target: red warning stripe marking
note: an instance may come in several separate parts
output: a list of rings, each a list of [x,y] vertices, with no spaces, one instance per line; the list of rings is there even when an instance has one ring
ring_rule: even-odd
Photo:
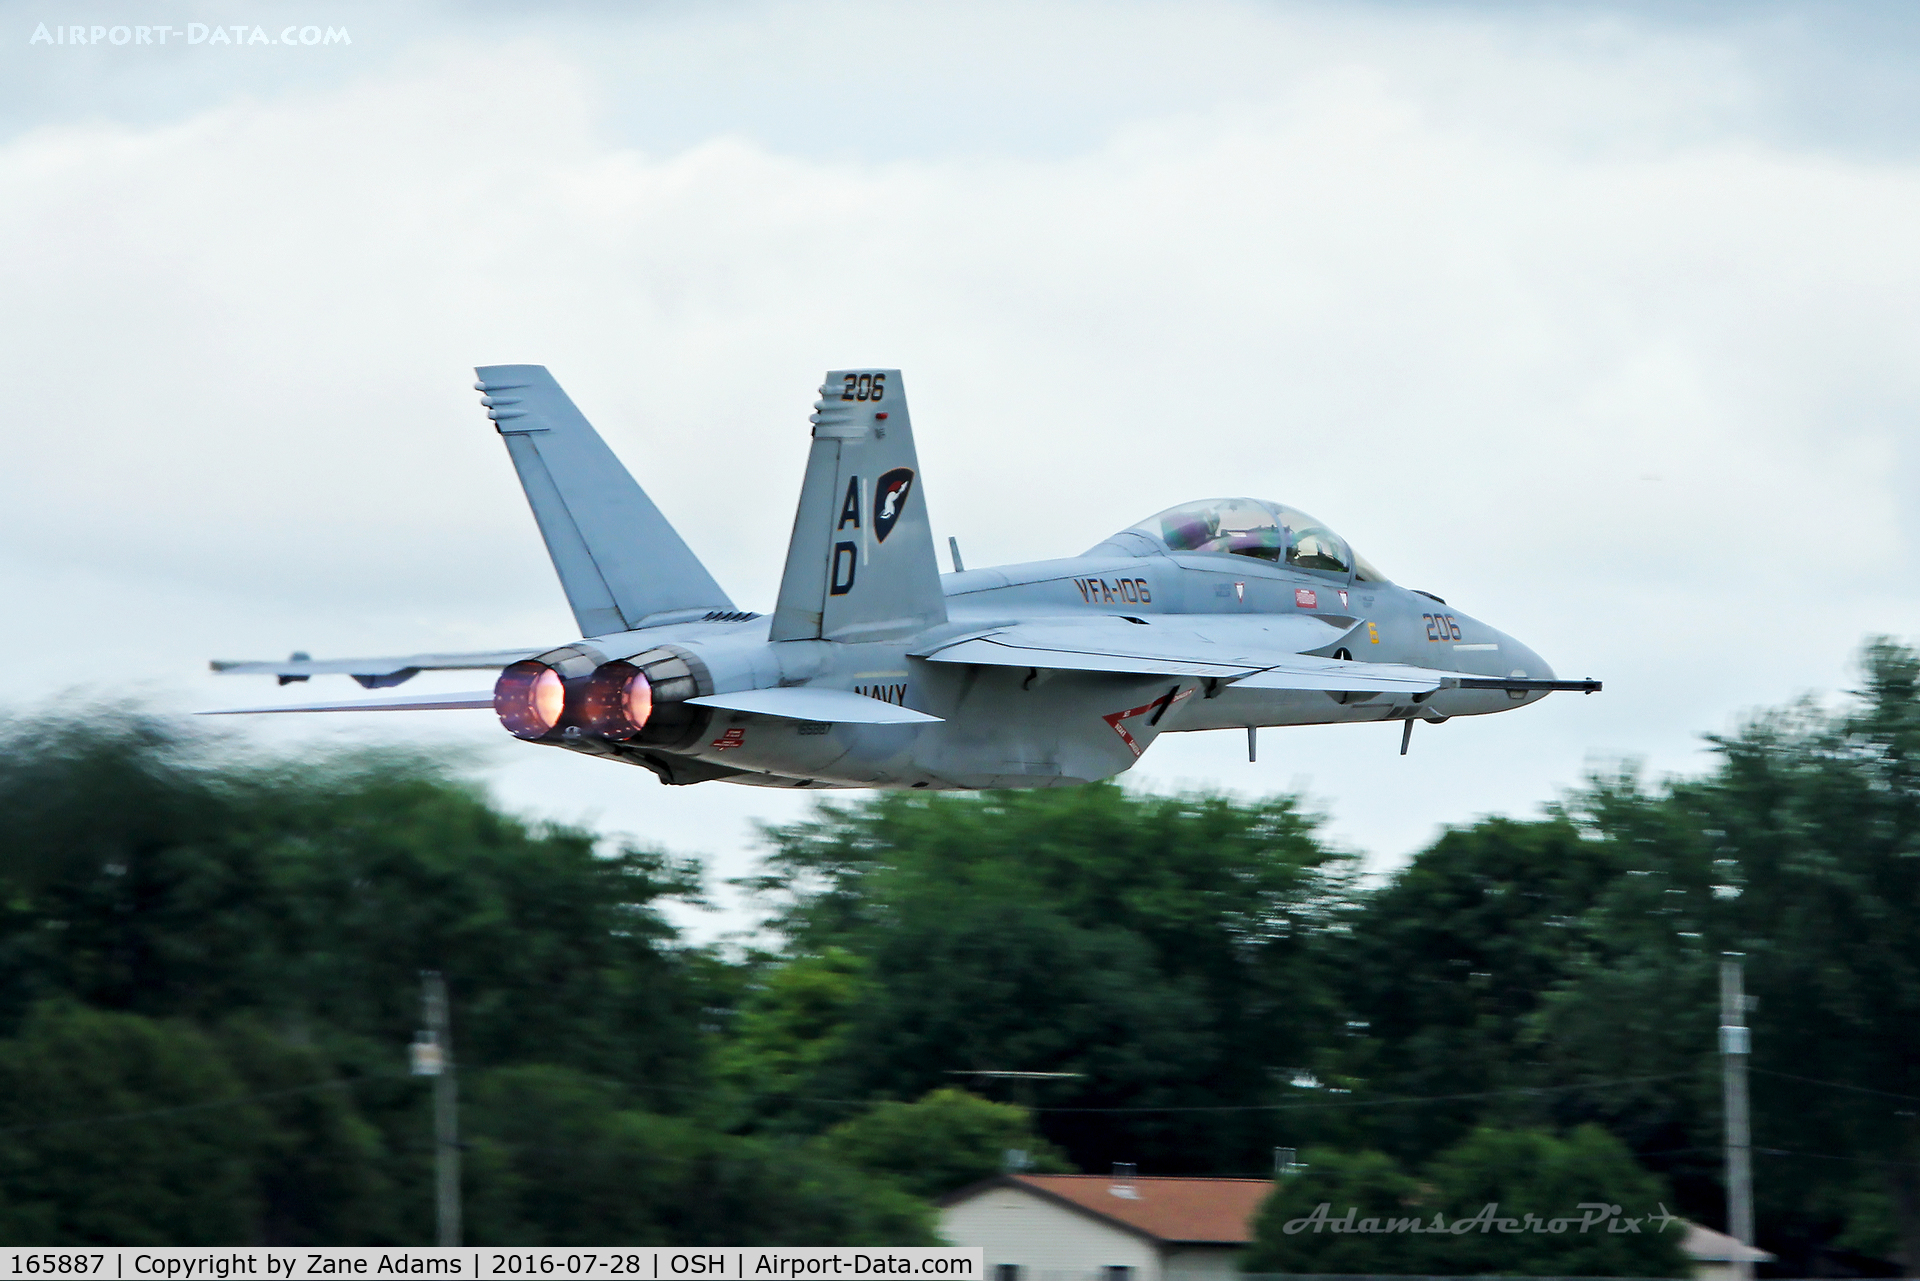
[[[1148,714],[1158,708],[1170,708],[1193,693],[1194,689],[1190,688],[1176,692],[1170,692],[1144,705],[1118,712],[1105,715],[1101,718],[1118,734],[1137,758],[1145,751],[1121,721]]]

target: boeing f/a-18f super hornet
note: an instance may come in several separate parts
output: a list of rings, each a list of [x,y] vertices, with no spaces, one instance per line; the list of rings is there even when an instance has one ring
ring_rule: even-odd
[[[1431,595],[1395,586],[1320,522],[1287,505],[1240,497],[1177,506],[1117,532],[1078,557],[992,568],[939,572],[900,372],[878,368],[830,372],[813,412],[812,444],[777,601],[770,615],[738,609],[541,365],[480,367],[476,387],[511,456],[583,637],[543,649],[362,659],[213,663],[215,672],[276,675],[283,684],[322,674],[350,674],[368,689],[394,686],[427,669],[496,669],[493,689],[469,694],[396,695],[241,710],[251,712],[490,709],[516,737],[644,767],[672,785],[714,780],[774,787],[996,788],[1072,785],[1122,773],[1163,733],[1246,728],[1251,752],[1256,727],[1400,720],[1402,753],[1414,722],[1514,710],[1557,690],[1598,691],[1597,680],[1560,681],[1532,650]]]

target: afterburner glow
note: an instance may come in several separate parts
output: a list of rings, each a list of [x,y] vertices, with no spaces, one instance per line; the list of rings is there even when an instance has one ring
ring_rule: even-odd
[[[651,684],[638,667],[623,661],[605,663],[595,671],[588,685],[582,718],[588,731],[601,737],[617,740],[631,738],[643,730],[652,714],[653,696]]]
[[[565,689],[562,679],[553,668],[533,660],[523,660],[505,668],[496,682],[494,693],[494,708],[503,726],[517,737],[530,740],[544,737],[557,725],[564,711]]]

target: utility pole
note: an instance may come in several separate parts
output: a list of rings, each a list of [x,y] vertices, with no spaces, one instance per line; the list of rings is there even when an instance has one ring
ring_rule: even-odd
[[[461,1177],[457,1106],[457,1080],[452,1050],[449,1006],[445,981],[439,971],[421,971],[424,1027],[411,1048],[411,1073],[434,1077],[433,1097],[435,1150],[437,1243],[441,1246],[460,1246],[462,1234]]]
[[[1727,1216],[1729,1233],[1744,1247],[1754,1246],[1751,1174],[1751,1151],[1747,1072],[1751,1033],[1746,1025],[1746,1003],[1743,980],[1743,953],[1725,952],[1721,964],[1720,981],[1721,997],[1720,1048],[1723,1067]],[[1752,1281],[1753,1263],[1744,1254],[1735,1264],[1736,1281]]]

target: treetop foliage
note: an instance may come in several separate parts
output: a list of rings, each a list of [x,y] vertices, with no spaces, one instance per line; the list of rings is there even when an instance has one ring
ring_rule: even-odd
[[[1223,1112],[1197,1126],[1189,1109],[1268,1095],[1273,1064],[1302,1061],[1329,1012],[1316,998],[1314,938],[1336,911],[1353,866],[1313,839],[1314,822],[1289,797],[1244,804],[1222,796],[1159,797],[1101,784],[1083,788],[961,796],[885,793],[849,806],[826,806],[810,821],[769,829],[767,872],[753,883],[776,907],[773,923],[796,967],[834,947],[863,959],[857,1000],[850,998],[808,1093],[830,1097],[912,1099],[978,1070],[1077,1073],[1077,1078],[1016,1095],[1015,1102],[1135,1111],[1079,1114],[1050,1123],[1049,1136],[1084,1167],[1154,1153],[1172,1173],[1258,1167],[1265,1158],[1268,1127]],[[801,1109],[799,1125],[826,1123]]]
[[[883,792],[851,805],[824,805],[813,819],[763,829],[770,846],[766,873],[749,884],[786,902],[772,923],[797,944],[815,947],[876,925],[906,898],[934,894],[996,902],[1039,901],[1078,927],[1118,927],[1144,937],[1169,958],[1190,955],[1193,942],[1255,948],[1297,935],[1333,906],[1346,864],[1314,840],[1316,821],[1287,796],[1244,804],[1223,795],[1163,796],[1127,792],[1112,782],[1070,789],[970,794]]]
[[[858,1168],[892,1176],[902,1187],[919,1196],[934,1199],[1009,1168],[1009,1155],[1017,1154],[1019,1170],[1040,1173],[1071,1172],[1073,1168],[1053,1145],[1033,1132],[1031,1115],[1023,1108],[988,1101],[956,1088],[941,1088],[912,1103],[884,1102],[828,1130],[821,1138],[822,1151]]]
[[[316,1028],[403,1045],[418,1025],[418,972],[432,968],[460,977],[462,1057],[478,1063],[513,1062],[531,1052],[628,1079],[691,1083],[699,1056],[693,1010],[670,977],[676,963],[657,901],[697,887],[696,869],[656,852],[630,848],[604,853],[588,832],[530,825],[491,808],[481,794],[420,759],[375,753],[314,762],[246,764],[152,717],[113,715],[64,723],[14,723],[0,740],[0,856],[0,962],[12,979],[0,989],[0,1032],[20,1025],[36,1002],[65,998],[100,1008],[212,1022],[246,1011],[280,1026]]]
[[[1282,1179],[1257,1216],[1255,1242],[1243,1260],[1244,1271],[1337,1274],[1372,1273],[1460,1276],[1683,1277],[1691,1273],[1680,1245],[1684,1225],[1651,1218],[1672,1197],[1659,1180],[1640,1167],[1623,1144],[1591,1124],[1560,1138],[1538,1130],[1477,1129],[1411,1174],[1385,1153],[1308,1149],[1304,1171]]]

